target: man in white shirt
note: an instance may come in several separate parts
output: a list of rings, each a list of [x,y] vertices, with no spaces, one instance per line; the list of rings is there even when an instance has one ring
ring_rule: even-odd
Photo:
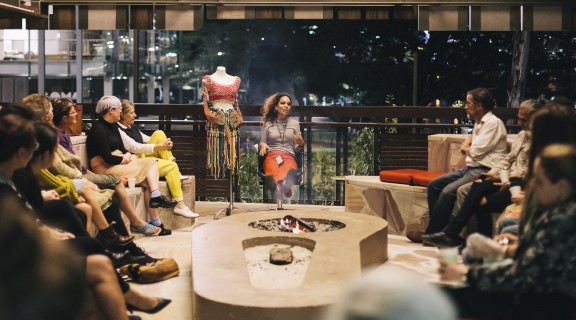
[[[469,118],[474,119],[475,123],[473,133],[463,144],[460,151],[466,156],[466,167],[444,175],[433,180],[427,187],[427,194],[430,217],[430,222],[424,233],[430,234],[442,231],[448,222],[455,203],[457,188],[472,181],[498,164],[506,156],[507,148],[506,130],[502,121],[494,115],[491,111],[495,106],[494,98],[486,88],[478,88],[467,92],[466,109]],[[410,240],[416,242],[421,242],[422,232],[412,232],[407,235]]]

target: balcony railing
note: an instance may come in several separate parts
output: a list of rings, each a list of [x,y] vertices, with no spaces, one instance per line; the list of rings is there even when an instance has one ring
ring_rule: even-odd
[[[372,128],[371,151],[373,160],[369,163],[365,163],[365,170],[356,174],[376,174],[380,169],[411,168],[427,169],[427,159],[428,155],[427,138],[429,134],[459,132],[472,126],[460,123],[466,116],[464,108],[396,107],[337,107],[295,106],[292,111],[294,116],[298,117],[306,144],[304,160],[304,185],[297,197],[299,201],[305,203],[328,202],[336,200],[335,194],[325,196],[321,199],[314,193],[313,178],[328,173],[316,171],[318,165],[314,163],[314,155],[321,149],[332,153],[334,161],[328,175],[341,176],[348,172],[351,156],[351,134],[362,128]],[[136,104],[136,110],[141,119],[135,121],[143,126],[145,130],[162,129],[171,137],[177,147],[173,152],[178,161],[182,174],[196,175],[197,195],[200,199],[208,197],[227,197],[229,184],[228,179],[214,179],[206,169],[206,139],[205,122],[202,105],[160,104]],[[241,110],[245,119],[242,129],[241,143],[245,158],[249,156],[247,152],[255,152],[252,146],[259,140],[261,126],[259,110],[260,106],[244,105]],[[493,112],[504,121],[511,133],[517,132],[518,128],[515,124],[517,109],[497,108]],[[84,122],[88,123],[95,120],[94,105],[84,105]],[[244,199],[236,184],[236,201]],[[454,119],[458,120],[459,124],[454,124]]]

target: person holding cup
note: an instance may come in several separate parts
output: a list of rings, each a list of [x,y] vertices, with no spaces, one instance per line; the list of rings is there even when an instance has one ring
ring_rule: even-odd
[[[534,161],[531,187],[534,195],[539,204],[538,219],[519,237],[518,247],[512,257],[506,246],[502,246],[501,255],[513,258],[509,263],[502,263],[496,266],[492,265],[469,266],[462,264],[451,264],[441,263],[439,272],[444,281],[464,281],[467,287],[456,289],[444,289],[451,296],[459,308],[459,317],[491,319],[572,319],[574,312],[574,303],[576,299],[576,264],[573,257],[576,235],[574,228],[576,224],[576,148],[574,144],[553,144],[546,147]]]
[[[544,102],[531,99],[523,102],[520,106],[518,113],[518,122],[522,129],[512,144],[511,151],[493,168],[472,183],[471,187],[456,216],[439,232],[421,236],[425,244],[436,246],[459,246],[465,242],[459,235],[472,217],[476,217],[478,231],[488,237],[492,236],[493,224],[491,216],[491,212],[502,212],[511,202],[511,196],[508,186],[523,186],[523,179],[528,171],[528,160],[531,138],[528,128],[530,117],[534,112],[543,106]],[[435,218],[431,216],[431,220]]]

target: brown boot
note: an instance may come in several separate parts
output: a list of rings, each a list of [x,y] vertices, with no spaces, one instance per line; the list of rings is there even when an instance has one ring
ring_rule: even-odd
[[[112,225],[110,225],[105,229],[99,231],[97,237],[106,247],[113,247],[124,246],[132,242],[134,237],[132,236],[123,236],[119,234],[114,230]]]

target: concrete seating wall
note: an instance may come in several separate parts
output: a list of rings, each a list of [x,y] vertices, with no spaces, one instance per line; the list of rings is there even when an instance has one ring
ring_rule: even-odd
[[[174,229],[186,227],[193,224],[193,219],[187,218],[174,214],[172,209],[159,208],[159,213],[162,221],[167,228]],[[137,187],[132,189],[127,188],[128,195],[137,214],[145,221],[149,221],[149,217],[147,212],[143,188]],[[182,187],[184,195],[184,201],[189,208],[194,212],[195,206],[195,196],[196,184],[194,176],[187,176],[182,181]],[[79,155],[81,162],[84,166],[88,167],[88,161],[86,149],[86,135],[71,136],[74,150],[78,156]],[[170,199],[172,198],[165,181],[160,181],[159,185],[159,189],[164,196]],[[123,219],[129,231],[129,222],[124,214]]]
[[[389,224],[389,234],[405,235],[407,231],[424,229],[427,225],[429,220],[429,213],[425,186],[415,186],[399,183],[381,182],[378,176],[345,176],[346,189],[345,202],[346,211],[362,213],[381,217],[387,220]],[[438,172],[450,172],[465,166],[464,158],[460,152],[460,147],[468,135],[464,134],[437,134],[428,136],[428,170]],[[507,136],[509,147],[517,135],[512,134]]]

